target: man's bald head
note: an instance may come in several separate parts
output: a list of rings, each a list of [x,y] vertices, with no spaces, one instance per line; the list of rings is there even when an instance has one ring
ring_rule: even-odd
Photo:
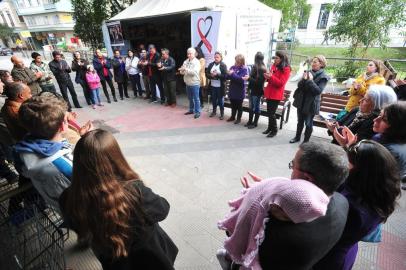
[[[16,66],[20,68],[23,68],[24,67],[24,63],[22,59],[22,58],[19,57],[14,55],[14,56],[11,57],[11,62]]]

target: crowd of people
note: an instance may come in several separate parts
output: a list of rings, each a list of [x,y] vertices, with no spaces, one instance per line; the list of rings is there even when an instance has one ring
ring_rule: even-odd
[[[157,90],[163,105],[176,107],[176,73],[183,76],[190,105],[185,115],[193,115],[196,120],[201,116],[202,94],[204,87],[210,88],[213,108],[209,117],[215,117],[220,108],[219,120],[224,120],[224,99],[227,81],[232,114],[226,121],[241,124],[243,102],[248,91],[250,108],[248,121],[245,126],[250,129],[257,127],[260,113],[261,99],[266,98],[269,125],[263,133],[268,137],[277,136],[276,110],[284,95],[284,90],[291,72],[288,57],[282,52],[276,52],[273,64],[268,70],[264,63],[264,55],[259,52],[255,55],[255,63],[251,69],[246,66],[244,55],[235,55],[235,64],[228,69],[219,52],[215,52],[214,61],[207,66],[199,48],[188,48],[185,62],[178,68],[168,49],[161,49],[162,57],[151,44],[147,52],[143,47],[137,52],[129,51],[125,59],[116,49],[113,60],[106,57],[97,49],[91,64],[76,51],[71,68],[58,51],[53,52],[53,59],[47,66],[38,53],[33,53],[31,67],[25,67],[21,58],[12,56],[13,71],[0,71],[0,89],[7,97],[2,109],[0,172],[10,182],[31,183],[41,199],[63,217],[65,225],[78,233],[78,241],[88,243],[105,269],[172,269],[179,249],[158,223],[168,216],[170,207],[168,201],[148,188],[126,160],[114,136],[106,130],[94,129],[90,121],[82,126],[78,124],[69,99],[68,89],[75,108],[81,108],[70,75],[71,70],[76,72],[75,82],[82,86],[87,104],[95,108],[102,105],[100,94],[102,88],[108,103],[117,102],[113,79],[117,84],[120,99],[129,98],[128,81],[132,84],[133,95],[157,102]],[[313,129],[313,117],[319,112],[320,96],[327,84],[329,77],[324,70],[327,64],[325,57],[319,54],[312,59],[310,68],[304,72],[293,97],[298,116],[296,135],[289,143],[299,142],[304,128],[304,139],[293,159],[288,165],[292,172],[290,180],[282,177],[263,179],[251,173],[252,184],[248,177],[242,177],[243,191],[239,198],[229,203],[233,211],[217,224],[227,235],[224,245],[216,254],[223,269],[336,269],[351,269],[356,259],[359,241],[374,241],[381,233],[381,226],[394,211],[401,191],[401,179],[406,179],[406,102],[398,101],[393,89],[381,83],[377,61],[370,61],[365,73],[356,80],[349,92],[351,97],[345,109],[336,119],[326,122],[328,133],[334,138],[332,142],[309,142]],[[57,82],[62,96],[57,94],[53,79]]]

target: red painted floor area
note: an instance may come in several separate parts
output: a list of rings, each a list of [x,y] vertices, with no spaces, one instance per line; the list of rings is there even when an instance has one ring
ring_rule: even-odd
[[[135,108],[116,118],[108,121],[105,123],[111,126],[120,129],[120,132],[130,132],[153,131],[163,130],[184,128],[201,127],[219,125],[227,124],[225,120],[220,121],[217,116],[210,119],[207,112],[202,112],[200,118],[194,120],[193,114],[189,115],[183,115],[187,110],[183,107],[177,107],[173,108],[161,106],[154,104],[147,107]]]

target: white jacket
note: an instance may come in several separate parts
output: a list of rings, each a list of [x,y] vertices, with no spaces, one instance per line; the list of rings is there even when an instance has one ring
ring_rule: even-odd
[[[139,60],[139,58],[135,56],[131,59],[128,57],[126,57],[126,59],[125,68],[129,75],[134,75],[139,73],[138,67],[137,67]]]
[[[194,58],[194,59],[190,61],[189,59],[185,60],[183,64],[184,69],[186,69],[182,73],[184,76],[184,81],[187,86],[191,86],[200,85],[200,77],[199,75],[201,66],[200,65],[200,61],[196,58]]]

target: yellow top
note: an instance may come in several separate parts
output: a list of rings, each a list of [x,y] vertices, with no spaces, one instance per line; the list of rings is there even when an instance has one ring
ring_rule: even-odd
[[[359,104],[360,99],[364,97],[368,90],[370,85],[384,85],[386,82],[384,78],[380,75],[373,76],[367,80],[365,74],[361,74],[355,81],[356,83],[360,84],[360,88],[355,90],[352,86],[349,91],[349,99],[345,108],[345,110],[349,112],[350,111],[354,108],[358,106]]]

